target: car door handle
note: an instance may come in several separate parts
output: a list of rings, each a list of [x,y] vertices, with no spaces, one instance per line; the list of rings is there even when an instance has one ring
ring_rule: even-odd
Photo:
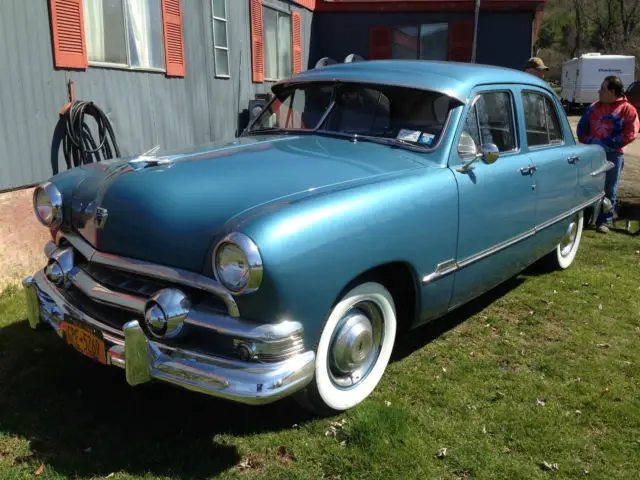
[[[535,165],[531,165],[531,166],[519,168],[522,175],[529,175],[534,173],[537,171],[537,167]]]
[[[580,157],[576,155],[572,155],[567,158],[568,163],[573,164],[574,164],[580,161]]]

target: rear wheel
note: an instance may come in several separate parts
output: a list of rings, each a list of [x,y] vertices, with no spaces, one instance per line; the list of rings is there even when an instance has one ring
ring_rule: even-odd
[[[561,269],[566,269],[572,264],[577,254],[579,247],[583,230],[584,222],[584,211],[579,211],[572,217],[565,234],[555,249],[550,255],[550,259],[555,267]]]
[[[319,415],[334,415],[356,406],[368,397],[378,384],[388,364],[395,341],[397,325],[396,311],[393,299],[389,291],[378,282],[366,282],[357,286],[345,294],[331,311],[323,329],[316,351],[315,375],[310,385],[295,397],[304,407]]]

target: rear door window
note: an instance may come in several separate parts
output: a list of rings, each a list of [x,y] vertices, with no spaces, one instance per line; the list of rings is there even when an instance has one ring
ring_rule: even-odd
[[[529,147],[540,147],[557,145],[563,143],[563,136],[557,111],[551,99],[545,94],[534,92],[523,92],[522,96],[525,120],[525,125],[527,141]]]

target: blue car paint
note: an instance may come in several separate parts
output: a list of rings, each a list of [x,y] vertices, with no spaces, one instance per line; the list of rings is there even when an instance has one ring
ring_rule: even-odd
[[[242,315],[257,319],[279,316],[304,322],[306,336],[311,345],[316,341],[330,306],[336,301],[339,293],[359,274],[379,265],[397,262],[407,265],[416,284],[418,299],[423,307],[417,321],[447,311],[453,283],[452,277],[420,289],[420,280],[424,274],[433,271],[441,259],[455,257],[455,234],[457,223],[457,196],[454,178],[448,168],[425,167],[401,173],[392,178],[325,195],[309,197],[244,224],[243,231],[259,245],[268,279],[268,287],[237,299]]]
[[[521,150],[517,155],[502,155],[495,165],[476,164],[476,183],[456,171],[461,162],[455,151],[462,123],[476,88],[499,81],[510,89],[536,88],[555,98],[546,83],[526,73],[492,67],[438,62],[378,61],[332,66],[307,72],[278,83],[274,89],[306,81],[353,81],[402,85],[446,92],[461,102],[451,113],[447,129],[433,152],[423,154],[386,146],[308,134],[279,137],[245,136],[226,146],[209,146],[156,154],[172,163],[144,168],[113,161],[108,189],[99,168],[92,167],[54,177],[53,181],[68,194],[74,181],[84,177],[84,183],[75,189],[74,201],[80,206],[96,201],[110,210],[107,225],[97,238],[98,249],[213,275],[210,258],[216,243],[229,231],[243,231],[259,245],[266,271],[261,288],[253,294],[236,297],[243,317],[268,322],[289,318],[304,322],[306,343],[313,348],[329,310],[344,287],[359,274],[384,263],[395,262],[407,266],[418,293],[414,326],[427,321],[478,295],[502,281],[553,248],[566,227],[567,219],[528,239],[425,286],[420,280],[445,260],[462,260],[523,229],[532,228],[539,220],[535,213],[563,206],[554,204],[552,192],[540,195],[548,201],[539,204],[530,178],[518,178],[520,164],[528,165],[537,157],[526,148],[519,95],[515,95]],[[573,145],[583,161],[575,168],[577,185],[566,185],[575,199],[565,210],[602,192],[603,180],[589,175],[604,162],[604,154],[594,146]],[[568,149],[573,138],[564,114],[560,116]],[[518,158],[514,176],[509,161]],[[507,186],[499,173],[512,176]]]
[[[102,251],[199,272],[210,257],[206,256],[212,238],[218,234],[228,220],[246,210],[295,196],[308,196],[330,188],[346,188],[352,182],[424,166],[425,156],[402,149],[363,142],[356,144],[341,139],[304,135],[292,135],[277,139],[266,139],[241,148],[219,150],[181,160],[175,160],[169,165],[135,170],[123,162],[118,172],[102,179],[95,175],[83,183],[74,196],[77,204],[85,206],[92,201],[109,212],[108,220],[95,239],[87,239]],[[84,212],[74,209],[74,215],[82,217]]]

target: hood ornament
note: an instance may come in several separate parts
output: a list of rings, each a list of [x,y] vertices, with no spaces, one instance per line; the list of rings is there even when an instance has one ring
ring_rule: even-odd
[[[160,146],[156,145],[156,146],[143,153],[132,159],[128,163],[132,166],[136,166],[142,163],[142,168],[149,166],[154,166],[167,164],[171,162],[170,158],[157,157],[155,154],[160,150]]]

